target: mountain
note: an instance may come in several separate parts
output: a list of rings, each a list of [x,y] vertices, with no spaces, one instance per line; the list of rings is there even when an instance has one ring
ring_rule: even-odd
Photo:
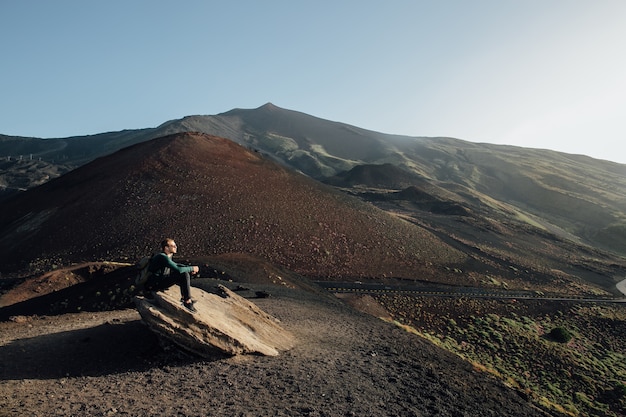
[[[473,143],[451,138],[409,137],[379,133],[281,108],[269,103],[256,109],[235,109],[215,116],[191,116],[167,122],[155,128],[105,133],[91,136],[60,139],[40,139],[0,136],[0,155],[13,156],[13,161],[32,158],[63,166],[48,177],[62,174],[100,156],[109,154],[126,146],[175,133],[193,131],[223,137],[260,152],[315,179],[326,180],[362,165],[376,165],[391,164],[405,172],[404,176],[418,177],[435,187],[453,194],[457,200],[476,202],[483,206],[515,213],[517,218],[561,236],[622,255],[626,255],[626,165],[546,150]],[[0,197],[23,187],[10,178],[10,171],[24,169],[16,162],[14,168],[0,173],[0,185],[5,191]],[[401,184],[390,184],[394,187],[409,185],[404,177]]]
[[[399,192],[370,188],[340,189],[324,184],[227,139],[199,133],[178,133],[131,146],[98,159],[0,203],[4,215],[0,221],[0,261],[5,272],[23,269],[45,270],[53,265],[99,260],[132,262],[157,250],[158,243],[166,236],[175,236],[184,257],[200,262],[219,254],[248,254],[312,278],[334,280],[394,279],[427,281],[459,285],[505,285],[510,288],[576,293],[597,292],[589,286],[611,292],[626,269],[618,257],[550,233],[519,218],[521,214],[501,203],[488,205],[437,186],[412,174],[400,178],[414,178],[416,185]],[[385,178],[400,173],[394,165],[354,168],[363,175],[348,178]]]
[[[476,273],[473,282],[492,281],[479,276],[494,274],[508,281],[551,281],[556,271],[570,281],[581,278],[609,290],[624,275],[621,267],[626,246],[626,166],[583,156],[536,149],[473,143],[451,138],[409,137],[379,133],[281,108],[269,103],[256,109],[236,109],[214,116],[191,116],[167,122],[156,128],[105,133],[93,136],[43,140],[30,138],[0,137],[0,154],[11,154],[14,167],[23,167],[34,160],[59,166],[58,175],[127,146],[182,132],[202,132],[227,138],[268,159],[339,188],[346,194],[365,200],[434,234],[461,253],[470,254],[471,261],[463,260],[442,270],[466,270],[469,262]],[[145,243],[123,248],[131,258],[148,249]],[[420,275],[385,266],[386,275],[416,276]],[[96,254],[102,258],[123,256],[120,251],[111,248]],[[510,267],[531,272],[529,277],[502,272]],[[374,275],[380,272],[348,272],[353,264],[347,262],[340,273]],[[124,163],[118,162],[106,172],[125,172]],[[234,251],[242,249],[229,244],[225,246],[217,245],[215,250]],[[95,176],[78,171],[68,178],[86,178]],[[119,205],[121,196],[106,199]],[[105,204],[96,196],[91,196],[100,205]],[[116,205],[112,212],[123,213]],[[36,217],[33,222],[42,222],[43,217]],[[31,197],[34,205],[40,199]],[[121,217],[115,224],[124,224]],[[428,264],[425,256],[419,261]]]
[[[310,276],[323,277],[433,276],[432,263],[462,263],[467,256],[439,241],[429,232],[267,159],[228,140],[203,134],[180,133],[135,145],[89,163],[5,202],[0,206],[5,214],[0,221],[0,243],[6,249],[0,256],[3,268],[31,266],[42,260],[58,260],[63,263],[97,259],[134,261],[154,251],[165,236],[175,237],[184,256],[194,258],[223,253],[250,253]]]

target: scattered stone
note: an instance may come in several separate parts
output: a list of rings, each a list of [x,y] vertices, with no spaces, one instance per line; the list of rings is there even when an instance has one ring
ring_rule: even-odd
[[[15,316],[11,316],[10,315],[9,320],[16,323],[25,323],[29,321],[29,318],[25,316],[17,315]]]

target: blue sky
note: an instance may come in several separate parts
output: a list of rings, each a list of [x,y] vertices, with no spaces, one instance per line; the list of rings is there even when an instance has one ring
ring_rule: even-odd
[[[626,0],[438,0],[192,1],[126,0],[86,1],[0,0],[0,133],[19,136],[62,137],[155,126],[172,119],[195,114],[217,114],[235,108],[255,108],[272,101],[275,105],[381,132],[417,136],[449,136],[471,141],[553,149],[626,163]]]

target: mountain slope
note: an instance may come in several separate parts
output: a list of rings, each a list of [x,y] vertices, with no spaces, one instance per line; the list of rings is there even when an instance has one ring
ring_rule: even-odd
[[[270,103],[255,109],[237,109],[215,116],[192,116],[166,123],[158,128],[159,132],[169,133],[192,130],[208,133],[216,132],[234,141],[263,151],[276,157],[291,166],[315,178],[327,177],[365,162],[378,161],[388,158],[390,162],[400,163],[404,159],[395,151],[395,142],[402,143],[416,139],[414,138],[384,134],[363,129],[342,123],[325,120],[299,112],[280,108]]]
[[[104,259],[133,261],[152,252],[163,237],[172,235],[177,241],[185,257],[196,258],[219,253],[242,252],[254,254],[307,275],[336,278],[350,276],[395,276],[435,278],[436,270],[431,265],[463,262],[466,256],[445,244],[428,232],[281,166],[228,140],[201,134],[177,134],[133,146],[90,163],[0,205],[1,212],[9,214],[0,219],[0,244],[7,249],[0,256],[0,261],[6,268],[51,261],[62,262]]]
[[[430,181],[435,186],[449,190],[462,199],[468,198],[496,208],[503,203],[519,213],[519,218],[538,217],[543,228],[552,232],[563,230],[562,237],[580,239],[588,244],[626,255],[626,235],[620,232],[626,229],[626,166],[578,155],[571,155],[552,151],[486,144],[477,144],[450,138],[405,137],[369,131],[340,123],[324,120],[267,104],[257,109],[249,110],[236,109],[218,116],[199,116],[169,123],[167,129],[184,128],[193,120],[193,129],[208,131],[213,128],[206,125],[219,119],[220,124],[238,128],[238,134],[226,137],[272,155],[298,170],[319,179],[330,177],[364,164],[392,164],[408,172]]]
[[[495,210],[516,213],[518,219],[561,236],[622,255],[626,255],[626,186],[626,165],[592,159],[588,157],[543,150],[475,143],[449,138],[408,137],[379,133],[281,108],[269,103],[256,109],[236,109],[215,116],[191,116],[167,122],[158,127],[133,131],[112,132],[88,137],[46,140],[0,137],[0,155],[30,154],[62,161],[70,168],[129,145],[169,134],[192,131],[220,136],[261,152],[284,164],[317,179],[327,179],[362,165],[380,165],[390,163],[410,174],[430,182],[430,186],[449,191],[452,199],[490,207]]]

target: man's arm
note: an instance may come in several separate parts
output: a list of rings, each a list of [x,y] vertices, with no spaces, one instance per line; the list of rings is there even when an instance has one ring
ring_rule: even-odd
[[[180,273],[189,272],[193,274],[196,267],[183,265],[184,264],[177,264],[172,261],[171,258],[164,253],[159,253],[152,258],[150,262],[149,271],[159,276],[165,268],[169,268],[170,270],[174,270]]]
[[[189,273],[193,273],[194,269],[194,267],[175,263],[169,256],[165,256],[167,263],[165,266],[180,273],[189,272]]]

